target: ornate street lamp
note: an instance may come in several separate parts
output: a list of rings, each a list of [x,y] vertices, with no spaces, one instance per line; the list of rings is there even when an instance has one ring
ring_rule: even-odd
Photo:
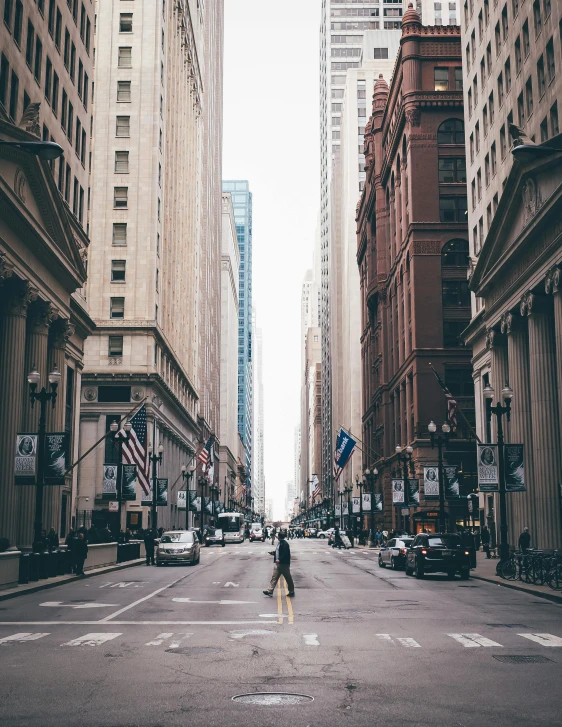
[[[45,473],[46,419],[46,405],[50,401],[54,410],[57,397],[57,392],[61,379],[61,374],[55,364],[48,376],[50,387],[49,393],[44,386],[38,393],[37,389],[40,383],[40,375],[35,365],[27,377],[29,385],[31,407],[34,408],[35,402],[40,401],[40,412],[38,434],[38,452],[36,493],[35,504],[34,537],[36,541],[40,538],[42,527],[43,493]]]
[[[347,495],[348,505],[348,518],[347,523],[348,529],[351,529],[351,517],[352,509],[351,498],[351,494],[353,490],[353,486],[345,484],[344,491]]]
[[[181,472],[182,478],[186,484],[185,483],[186,491],[186,520],[185,529],[188,530],[189,528],[189,515],[190,511],[189,506],[189,486],[196,470],[195,466],[192,462],[189,466],[183,465],[181,467]]]
[[[358,537],[360,546],[364,544],[363,533],[363,516],[362,493],[364,484],[363,480],[360,480],[359,476],[360,475],[356,474],[355,482],[357,487],[359,488],[360,508],[360,520],[359,531],[357,534],[357,521],[355,518],[355,532]]]
[[[413,463],[412,458],[413,454],[413,450],[412,446],[408,445],[404,447],[397,445],[395,450],[398,455],[398,458],[402,464],[404,487],[404,507],[408,507],[409,497],[409,478],[408,474],[410,469],[413,475]]]
[[[127,420],[123,426],[123,433],[119,431],[119,425],[117,420],[114,420],[110,425],[110,430],[113,434],[114,442],[118,448],[117,486],[118,514],[118,528],[117,537],[122,530],[122,486],[123,478],[122,455],[123,444],[129,440],[132,427],[131,423]]]
[[[441,431],[436,437],[437,426],[432,420],[428,426],[428,430],[430,434],[431,444],[433,450],[436,441],[438,449],[438,472],[439,494],[439,525],[442,533],[446,532],[445,497],[444,477],[443,462],[443,447],[448,445],[451,428],[446,422],[441,427]]]
[[[375,531],[374,526],[374,517],[375,495],[375,485],[378,472],[376,466],[372,471],[368,468],[365,470],[364,475],[366,481],[370,488],[371,496],[370,528],[369,541],[369,548],[373,548],[376,547],[375,539],[374,535]]]
[[[506,491],[504,452],[503,415],[510,421],[511,409],[511,402],[513,398],[513,391],[507,381],[501,393],[504,404],[503,406],[499,401],[495,406],[491,405],[486,407],[486,414],[488,423],[491,422],[492,414],[496,416],[497,426],[498,463],[499,473],[499,494],[500,516],[500,559],[498,564],[498,568],[509,556]],[[484,398],[491,403],[495,394],[494,389],[488,384],[483,391]]]
[[[152,454],[153,447],[150,441],[147,448],[149,453],[148,458],[152,465],[152,494],[151,517],[151,526],[155,531],[157,528],[157,465],[162,463],[163,453],[163,446],[161,442],[158,447],[158,454]]]

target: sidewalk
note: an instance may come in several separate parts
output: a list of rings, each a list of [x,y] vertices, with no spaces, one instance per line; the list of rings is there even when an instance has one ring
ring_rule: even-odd
[[[52,588],[62,584],[73,582],[94,576],[111,573],[115,571],[139,565],[145,563],[145,558],[140,558],[134,560],[89,570],[86,571],[84,576],[80,576],[72,574],[63,575],[31,583],[0,591],[0,601],[11,599],[19,596]]]
[[[477,568],[471,571],[472,578],[497,584],[504,587],[528,593],[529,594],[550,600],[557,603],[562,603],[562,592],[558,591],[554,591],[547,586],[528,584],[522,581],[508,581],[496,576],[495,570],[499,559],[486,559],[484,552],[477,552]]]

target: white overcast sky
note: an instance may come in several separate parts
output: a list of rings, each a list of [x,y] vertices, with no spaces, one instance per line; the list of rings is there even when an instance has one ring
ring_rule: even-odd
[[[223,179],[248,179],[253,196],[253,299],[257,314],[257,323],[263,330],[263,365],[265,409],[265,463],[266,497],[274,497],[274,517],[281,517],[287,481],[293,479],[294,429],[299,420],[300,362],[300,292],[304,273],[312,265],[312,253],[319,203],[319,50],[320,0],[225,0],[224,121]]]

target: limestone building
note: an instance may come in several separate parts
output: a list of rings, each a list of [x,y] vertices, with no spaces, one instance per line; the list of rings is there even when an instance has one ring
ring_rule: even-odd
[[[0,383],[4,397],[0,421],[0,535],[19,547],[31,547],[35,509],[35,487],[14,485],[14,455],[16,432],[37,433],[40,406],[30,407],[27,374],[35,365],[41,377],[40,385],[49,388],[48,374],[56,365],[62,376],[55,408],[47,411],[47,432],[65,432],[69,438],[68,465],[76,459],[78,451],[78,401],[84,354],[84,341],[93,329],[82,292],[86,277],[87,240],[87,203],[93,38],[93,5],[89,2],[76,2],[70,7],[65,2],[37,3],[4,0],[0,6],[4,22],[0,31],[0,137],[7,142],[53,140],[62,146],[65,156],[48,163],[26,152],[0,145],[1,214],[0,251]],[[64,485],[45,489],[42,524],[64,536],[71,525],[73,489],[76,471],[65,476]]]
[[[177,490],[184,488],[180,465],[189,464],[195,451],[214,433],[213,451],[218,456],[218,380],[220,331],[216,296],[220,293],[220,218],[223,214],[220,187],[220,99],[222,3],[188,1],[165,3],[149,0],[140,4],[112,0],[98,4],[93,163],[91,179],[91,257],[89,269],[88,301],[97,329],[86,350],[86,372],[82,384],[81,430],[83,452],[109,431],[111,421],[146,402],[148,440],[156,450],[163,445],[163,460],[157,476],[168,479],[168,506],[160,509],[159,524],[166,527],[177,523]],[[116,527],[148,525],[148,510],[140,505],[140,488],[119,524],[102,497],[103,463],[116,462],[116,449],[109,437],[80,466],[79,494],[94,503],[93,518]],[[212,482],[198,470],[193,486],[206,495],[219,474],[216,467]],[[202,343],[211,325],[215,326],[211,342]],[[208,305],[208,319],[200,312]]]
[[[462,16],[465,111],[468,168],[470,249],[473,267],[470,285],[474,293],[473,318],[464,336],[473,353],[477,432],[484,442],[496,442],[497,431],[494,417],[490,422],[489,409],[500,397],[507,380],[513,390],[511,422],[506,429],[506,442],[524,445],[525,491],[507,492],[507,522],[510,545],[516,545],[521,530],[528,525],[534,546],[556,548],[561,544],[560,501],[559,487],[562,463],[560,459],[562,356],[558,343],[561,323],[560,314],[559,267],[562,261],[562,244],[560,235],[561,197],[559,110],[562,104],[561,44],[560,27],[562,12],[561,3],[537,2],[490,3],[478,0],[465,3]],[[481,518],[496,537],[500,526],[498,494],[480,494]],[[542,147],[516,158],[511,147],[534,143]],[[484,395],[490,386],[494,391],[493,402]]]

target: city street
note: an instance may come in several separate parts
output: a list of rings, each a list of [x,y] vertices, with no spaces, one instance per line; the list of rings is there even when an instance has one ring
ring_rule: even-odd
[[[247,543],[203,550],[199,566],[162,568],[139,566],[5,601],[0,608],[0,630],[2,723],[13,726],[126,727],[245,725],[344,725],[483,725],[560,725],[559,686],[562,675],[562,607],[548,601],[475,580],[453,582],[437,575],[420,580],[378,566],[374,551],[333,551],[324,540],[295,541],[291,544],[296,597],[289,600],[277,590],[271,599],[262,594],[272,572],[271,544]],[[311,696],[314,700],[292,705],[260,705],[232,701],[233,696],[256,692],[286,692]]]

